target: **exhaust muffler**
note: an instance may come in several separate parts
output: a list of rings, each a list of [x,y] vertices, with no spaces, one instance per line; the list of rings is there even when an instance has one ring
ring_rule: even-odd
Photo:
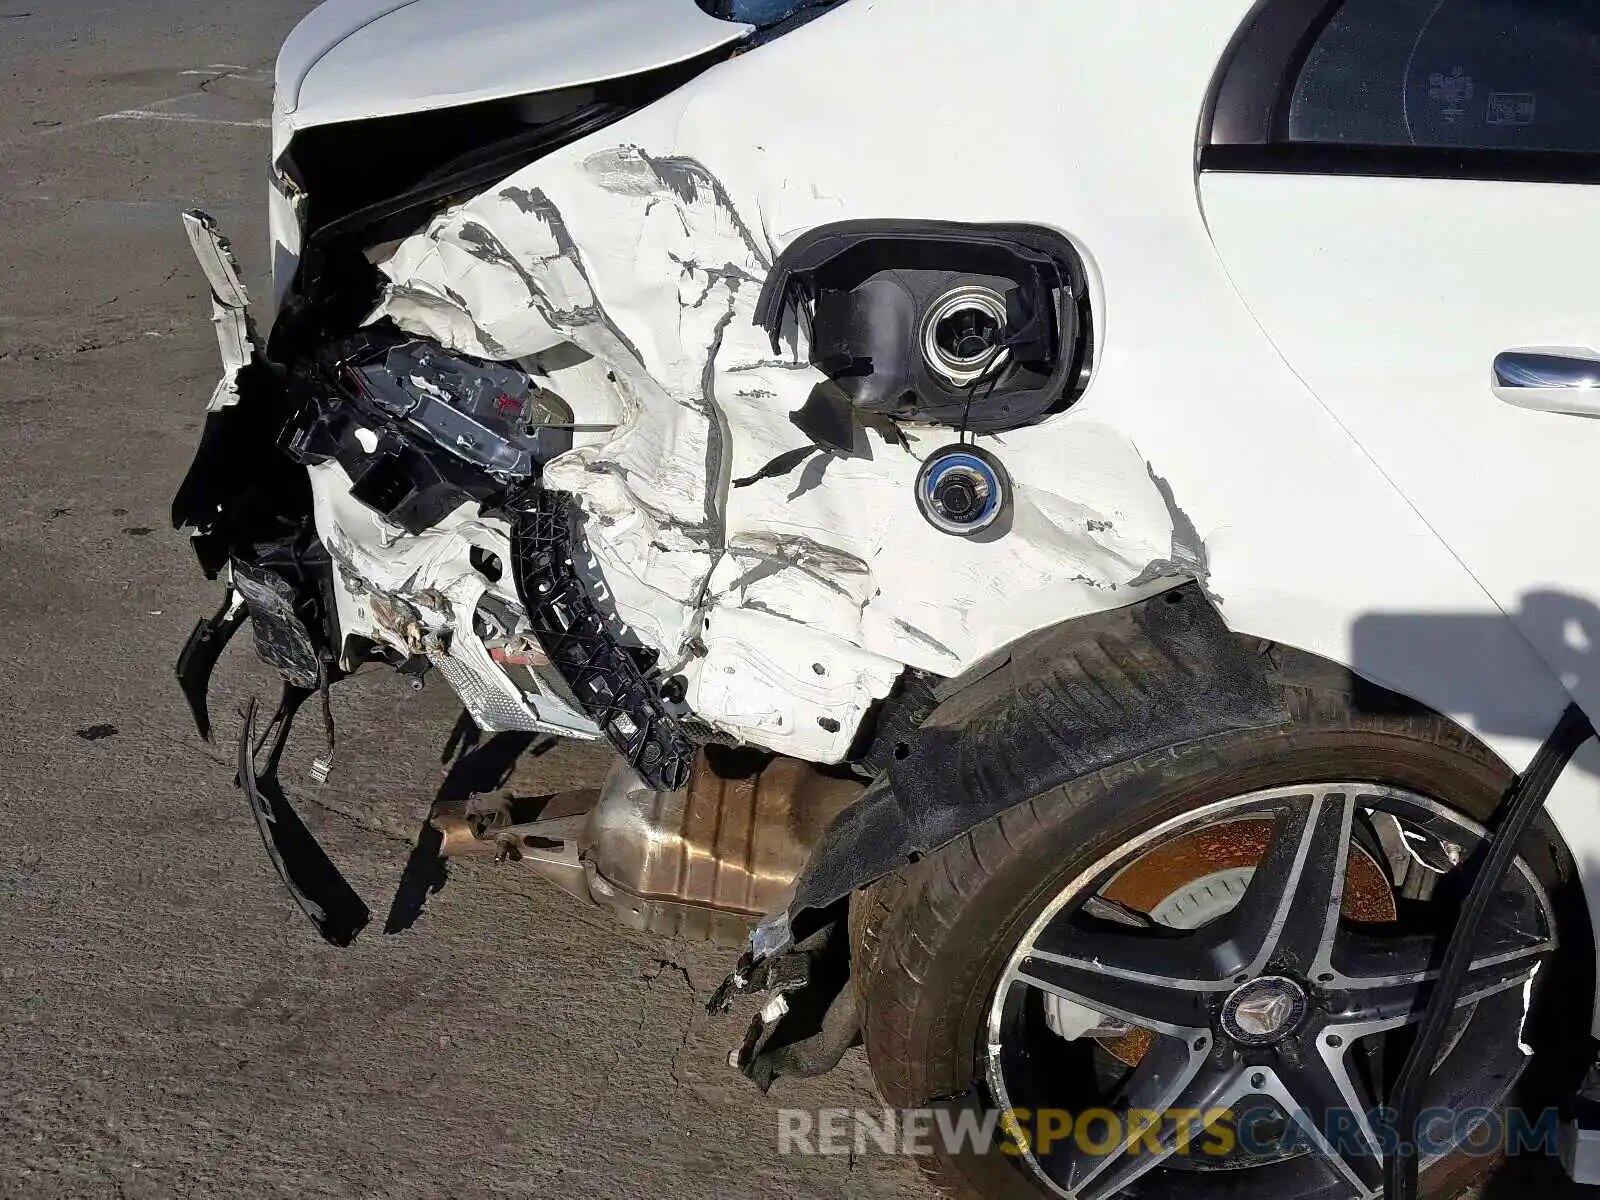
[[[599,791],[563,793],[531,801],[436,805],[429,819],[442,837],[442,856],[485,855],[522,863],[574,895],[612,910],[626,924],[641,931],[741,946],[759,918],[787,903],[795,879],[831,821],[863,792],[862,782],[831,776],[804,762],[712,747],[698,753],[686,788],[671,792],[654,791],[620,759]]]

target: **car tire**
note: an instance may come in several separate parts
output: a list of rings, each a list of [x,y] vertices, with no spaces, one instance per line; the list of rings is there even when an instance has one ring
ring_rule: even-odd
[[[1481,823],[1494,811],[1514,777],[1492,751],[1450,720],[1387,696],[1375,705],[1369,688],[1340,667],[1294,650],[1271,648],[1272,672],[1287,698],[1287,719],[1278,725],[1167,747],[1035,796],[1016,796],[1016,807],[852,897],[850,929],[865,1048],[883,1099],[902,1110],[976,1094],[989,1106],[983,1062],[989,1004],[1014,946],[1065,885],[1105,854],[1165,821],[1214,801],[1263,789],[1337,780],[1386,784],[1419,792]],[[1516,1092],[1517,1103],[1554,1104],[1587,1065],[1569,1047],[1587,1044],[1593,983],[1593,942],[1571,859],[1543,817],[1523,847],[1523,857],[1551,898],[1561,948],[1536,992],[1536,1004],[1524,1034],[1537,1051]],[[916,1160],[935,1184],[954,1194],[993,1200],[1054,1194],[1015,1160],[995,1153],[952,1157],[937,1148]],[[1493,1166],[1493,1161],[1454,1154],[1424,1173],[1422,1195],[1448,1197]]]

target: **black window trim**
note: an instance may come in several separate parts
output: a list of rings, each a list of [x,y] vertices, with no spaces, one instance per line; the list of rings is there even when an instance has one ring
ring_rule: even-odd
[[[1294,86],[1316,42],[1346,0],[1258,0],[1224,55],[1201,116],[1198,170],[1239,173],[1312,174],[1583,184],[1600,183],[1600,153],[1390,146],[1287,141],[1288,109]]]

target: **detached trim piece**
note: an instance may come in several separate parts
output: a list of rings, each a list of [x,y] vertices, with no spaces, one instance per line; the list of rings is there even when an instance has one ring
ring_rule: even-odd
[[[1432,991],[1415,1040],[1398,1073],[1392,1101],[1400,1137],[1385,1159],[1384,1196],[1387,1200],[1415,1200],[1420,1174],[1416,1132],[1421,1113],[1422,1091],[1434,1069],[1456,1016],[1456,1003],[1462,991],[1477,941],[1490,909],[1514,863],[1521,842],[1571,759],[1596,732],[1582,709],[1572,703],[1505,798],[1497,815],[1488,849],[1461,906],[1456,925],[1440,963],[1438,979]]]
[[[252,698],[246,711],[237,754],[238,784],[245,793],[268,856],[293,899],[328,943],[347,948],[371,918],[369,910],[292,808],[276,781],[276,765],[297,698],[292,688],[285,690],[285,702],[274,722],[280,738],[270,757],[266,776],[257,777],[254,764],[255,702]]]
[[[654,654],[625,647],[579,578],[572,563],[572,499],[568,493],[536,489],[513,502],[511,544],[516,590],[544,651],[584,709],[648,786],[657,791],[677,791],[687,785],[697,748],[677,718],[667,710],[654,681]]]
[[[1600,156],[1572,152],[1463,149],[1428,147],[1392,147],[1283,142],[1274,144],[1210,145],[1201,152],[1200,170],[1222,172],[1359,176],[1578,184],[1600,184]]]
[[[259,339],[249,312],[248,292],[241,280],[237,261],[230,242],[222,235],[214,218],[198,208],[183,213],[186,236],[205,275],[212,294],[212,319],[225,371],[208,405],[208,411],[214,412],[237,403],[239,398],[237,377],[259,353]]]
[[[1199,586],[1192,582],[1127,608],[1065,622],[1022,639],[999,661],[990,658],[939,691],[944,700],[923,726],[898,745],[891,769],[829,828],[796,885],[790,917],[821,908],[945,845],[980,823],[1074,779],[1167,746],[1226,733],[1270,726],[1286,719],[1283,696],[1267,682],[1267,661],[1228,629]]]
[[[201,737],[208,742],[213,739],[208,704],[209,682],[221,655],[248,615],[248,611],[229,586],[221,605],[213,616],[201,619],[194,628],[177,661],[175,673]]]

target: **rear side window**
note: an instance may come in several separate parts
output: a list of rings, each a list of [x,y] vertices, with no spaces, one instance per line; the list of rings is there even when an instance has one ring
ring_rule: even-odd
[[[1345,0],[1305,32],[1311,48],[1277,102],[1274,142],[1511,151],[1600,152],[1600,0]]]

